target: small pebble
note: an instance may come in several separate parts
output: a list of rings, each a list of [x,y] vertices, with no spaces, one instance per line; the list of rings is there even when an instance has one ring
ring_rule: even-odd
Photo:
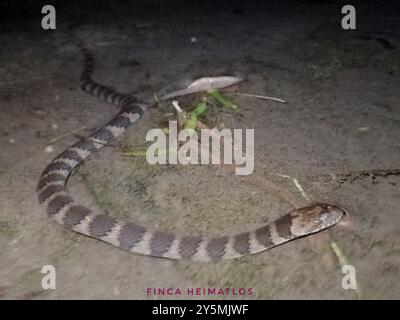
[[[52,124],[51,127],[53,130],[57,130],[58,129],[58,125],[56,124]]]
[[[59,94],[58,96],[57,94],[54,99],[56,100],[54,101],[58,101],[60,98]]]
[[[50,153],[54,151],[53,147],[50,145],[48,146],[46,146],[45,150],[44,148],[45,153]]]
[[[10,142],[8,143],[14,144],[16,142],[15,139],[12,138],[8,140]]]
[[[197,38],[195,37],[193,37],[189,40],[193,43],[196,43],[197,42]]]

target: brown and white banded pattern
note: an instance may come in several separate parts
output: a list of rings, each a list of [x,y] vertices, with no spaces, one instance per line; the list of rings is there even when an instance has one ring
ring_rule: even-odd
[[[345,212],[341,207],[325,204],[320,204],[293,210],[272,223],[261,227],[255,230],[234,235],[211,238],[196,236],[178,236],[170,233],[159,231],[150,231],[142,226],[115,218],[107,214],[94,212],[74,201],[66,189],[68,178],[72,171],[95,151],[108,144],[120,135],[143,115],[146,106],[133,97],[129,95],[119,93],[112,89],[92,81],[91,77],[94,67],[93,59],[90,53],[86,49],[82,48],[85,59],[85,67],[81,77],[81,86],[83,90],[106,101],[120,106],[122,110],[110,121],[88,137],[71,146],[59,155],[46,167],[41,176],[37,188],[39,202],[45,206],[49,216],[68,229],[109,243],[123,249],[139,254],[172,259],[183,259],[197,261],[205,261],[235,258],[260,252],[294,239],[325,229],[337,223],[343,216]]]

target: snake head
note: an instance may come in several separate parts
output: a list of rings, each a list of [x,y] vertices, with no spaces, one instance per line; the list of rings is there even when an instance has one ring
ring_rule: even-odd
[[[346,210],[338,206],[327,204],[320,203],[310,206],[294,210],[292,214],[292,233],[298,236],[305,235],[312,233],[318,232],[322,230],[330,227],[334,225],[340,221],[344,216],[348,214]]]
[[[318,215],[317,224],[320,226],[318,231],[332,226],[339,222],[344,216],[348,214],[346,210],[338,206],[326,204],[317,204],[317,205],[320,209],[320,211]]]

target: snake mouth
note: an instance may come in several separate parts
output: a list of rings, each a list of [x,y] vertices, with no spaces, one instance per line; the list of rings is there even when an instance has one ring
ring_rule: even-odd
[[[343,217],[349,217],[351,216],[348,209],[342,206],[338,206],[343,212]]]
[[[352,220],[351,214],[349,212],[347,208],[341,207],[340,208],[342,211],[342,217],[338,223],[339,226],[341,227],[348,228],[352,228],[353,223]]]
[[[342,206],[338,205],[334,205],[331,207],[335,208],[336,212],[337,212],[341,215],[337,222],[343,223],[345,221],[349,221],[351,216],[348,209]]]

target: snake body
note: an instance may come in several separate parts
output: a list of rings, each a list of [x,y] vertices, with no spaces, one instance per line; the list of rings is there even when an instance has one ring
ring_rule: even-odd
[[[99,150],[119,136],[129,127],[141,118],[146,109],[146,105],[131,95],[118,93],[113,89],[97,83],[92,80],[92,74],[94,70],[94,61],[90,52],[82,47],[85,60],[85,65],[81,77],[81,88],[88,93],[120,107],[120,110],[115,117],[104,126],[86,138],[81,140],[68,148],[50,162],[41,175],[37,188],[39,203],[46,207],[47,214],[57,222],[66,228],[87,236],[101,240],[123,249],[143,255],[173,259],[182,259],[196,261],[205,261],[226,259],[240,257],[261,252],[294,239],[314,233],[332,226],[338,222],[345,214],[345,210],[337,206],[326,204],[318,204],[293,210],[279,218],[274,222],[260,227],[254,230],[237,234],[210,238],[199,236],[179,236],[165,231],[151,231],[142,226],[130,222],[124,221],[107,214],[96,212],[77,203],[68,192],[66,188],[67,182],[71,172],[94,152]]]

